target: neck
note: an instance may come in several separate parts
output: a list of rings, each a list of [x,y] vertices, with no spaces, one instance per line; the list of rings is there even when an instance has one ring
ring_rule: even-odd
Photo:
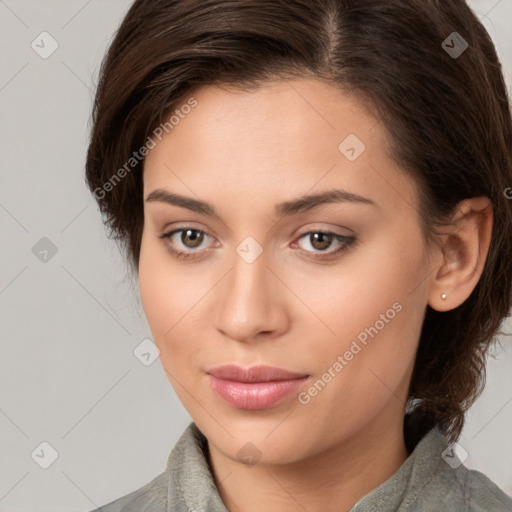
[[[403,418],[399,418],[391,424],[377,420],[349,438],[310,458],[287,464],[278,465],[260,464],[247,466],[225,456],[209,443],[209,457],[219,494],[230,512],[275,512],[285,510],[295,512],[337,512],[350,509],[358,500],[392,476],[400,467],[408,457],[403,434]]]

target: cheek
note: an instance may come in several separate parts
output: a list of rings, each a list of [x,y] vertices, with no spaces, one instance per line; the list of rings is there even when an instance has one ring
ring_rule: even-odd
[[[345,270],[325,281],[324,296],[316,289],[314,297],[319,299],[311,307],[336,334],[330,333],[312,319],[310,332],[326,332],[320,337],[311,335],[309,345],[302,347],[310,362],[316,378],[310,387],[305,389],[301,397],[300,417],[327,439],[358,430],[378,415],[385,414],[383,410],[405,407],[409,381],[425,309],[424,288],[416,286],[426,272],[424,255],[420,243],[415,241],[411,251],[405,253],[398,237],[394,242],[387,241],[375,242],[374,247],[360,252]],[[335,432],[331,429],[333,424],[340,426]]]
[[[153,236],[145,229],[142,237],[139,264],[139,288],[144,311],[154,334],[158,333],[160,337],[172,327],[183,313],[184,306],[187,302],[187,295],[192,292],[194,286],[184,286],[184,279],[180,270],[180,266],[173,263],[161,240]]]
[[[202,300],[213,286],[209,279],[199,279],[196,273],[186,264],[177,264],[164,248],[162,242],[143,235],[139,264],[139,287],[142,305],[155,343],[160,351],[160,357],[165,368],[173,372],[179,368],[186,368],[188,364],[192,367],[195,354],[199,350],[201,337],[198,331],[208,313],[205,309],[206,301]]]
[[[374,234],[353,251],[342,257],[339,264],[328,267],[310,265],[307,272],[304,268],[292,268],[288,270],[287,282],[293,282],[296,294],[302,298],[313,314],[305,316],[327,340],[331,339],[333,343],[327,343],[324,347],[337,350],[342,349],[345,343],[376,323],[381,332],[388,330],[391,325],[400,330],[413,323],[408,315],[414,310],[422,308],[423,295],[424,291],[421,285],[427,274],[426,257],[419,234],[411,228],[408,235],[404,238],[404,229],[394,228],[380,234]],[[418,317],[421,324],[421,311]],[[384,319],[380,320],[380,315],[384,315]]]
[[[165,267],[159,256],[149,243],[145,242],[143,237],[139,262],[139,287],[142,305],[149,324],[154,335],[165,330],[164,322],[169,329],[170,318],[167,315],[168,310],[172,310],[174,294],[170,292],[172,291]]]
[[[142,239],[139,266],[139,287],[142,305],[148,322],[155,340],[161,351],[163,350],[162,344],[164,339],[172,339],[171,335],[181,319],[185,314],[185,305],[189,302],[186,296],[191,293],[192,286],[184,287],[182,282],[184,278],[180,276],[176,265],[171,265],[169,256],[163,248],[160,240],[152,240],[149,236],[143,235]]]
[[[344,366],[337,379],[338,384],[347,385],[346,379],[351,381],[350,387],[357,389],[353,383],[359,383],[364,388],[382,374],[389,380],[388,385],[392,388],[397,387],[413,360],[421,328],[426,301],[424,284],[427,271],[426,255],[418,234],[412,230],[409,237],[404,237],[403,230],[396,230],[396,236],[391,231],[383,235],[372,237],[371,241],[343,259],[340,265],[332,268],[328,274],[320,269],[301,280],[298,294],[308,298],[308,305],[316,314],[316,318],[310,315],[311,332],[323,332],[323,342],[315,343],[314,350],[316,362],[315,369],[322,373],[336,362],[338,357],[346,354]],[[302,350],[311,352],[312,346],[304,346]],[[322,320],[323,326],[318,324],[318,317]]]
[[[332,336],[325,336],[326,343],[322,344],[316,369],[321,373],[332,367],[342,357],[333,385],[324,393],[327,401],[342,402],[352,410],[371,408],[371,401],[376,406],[383,401],[390,392],[403,386],[403,380],[411,369],[420,335],[426,302],[425,279],[428,270],[426,257],[421,240],[413,230],[410,237],[404,237],[403,232],[396,236],[388,235],[373,239],[371,245],[360,251],[350,261],[346,259],[346,266],[337,277],[332,276],[322,299],[318,293],[317,309],[327,325],[336,333]],[[342,392],[349,389],[350,393]]]

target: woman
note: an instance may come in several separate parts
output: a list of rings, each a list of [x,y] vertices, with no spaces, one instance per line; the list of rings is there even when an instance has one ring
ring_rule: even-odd
[[[138,277],[142,302],[166,375],[193,420],[171,452],[166,470],[145,486],[100,508],[104,511],[355,511],[512,510],[512,500],[484,475],[463,466],[464,450],[457,445],[466,412],[483,388],[485,356],[511,306],[512,260],[512,203],[507,192],[512,183],[512,127],[506,88],[493,44],[482,25],[463,1],[406,0],[314,0],[172,1],[138,0],[132,5],[113,40],[101,70],[87,160],[86,177],[112,235],[120,241]]]

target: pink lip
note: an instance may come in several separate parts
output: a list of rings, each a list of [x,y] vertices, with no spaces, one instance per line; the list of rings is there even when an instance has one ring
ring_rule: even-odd
[[[226,365],[206,370],[210,386],[221,398],[234,407],[242,409],[264,409],[277,404],[290,394],[300,388],[310,375],[301,374],[274,367],[262,366],[257,366],[246,369],[233,365]]]

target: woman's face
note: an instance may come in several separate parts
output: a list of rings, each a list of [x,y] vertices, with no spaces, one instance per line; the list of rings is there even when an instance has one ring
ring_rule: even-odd
[[[362,436],[379,435],[383,428],[401,428],[406,398],[428,295],[429,261],[417,214],[419,195],[414,182],[394,165],[387,153],[381,124],[354,99],[322,82],[306,79],[289,82],[275,82],[250,93],[208,86],[192,94],[197,105],[180,109],[167,133],[146,156],[144,168],[144,223],[139,272],[142,303],[165,370],[174,389],[194,421],[215,448],[233,460],[288,463],[309,457]],[[294,373],[291,378],[279,373],[259,373],[247,384],[249,374],[211,376],[209,372],[222,365],[234,365],[243,369],[264,365]],[[190,204],[208,203],[209,207],[191,209],[170,200],[171,194],[186,197]],[[301,201],[306,197],[330,193],[330,201]],[[186,257],[181,259],[172,251],[181,251]]]

